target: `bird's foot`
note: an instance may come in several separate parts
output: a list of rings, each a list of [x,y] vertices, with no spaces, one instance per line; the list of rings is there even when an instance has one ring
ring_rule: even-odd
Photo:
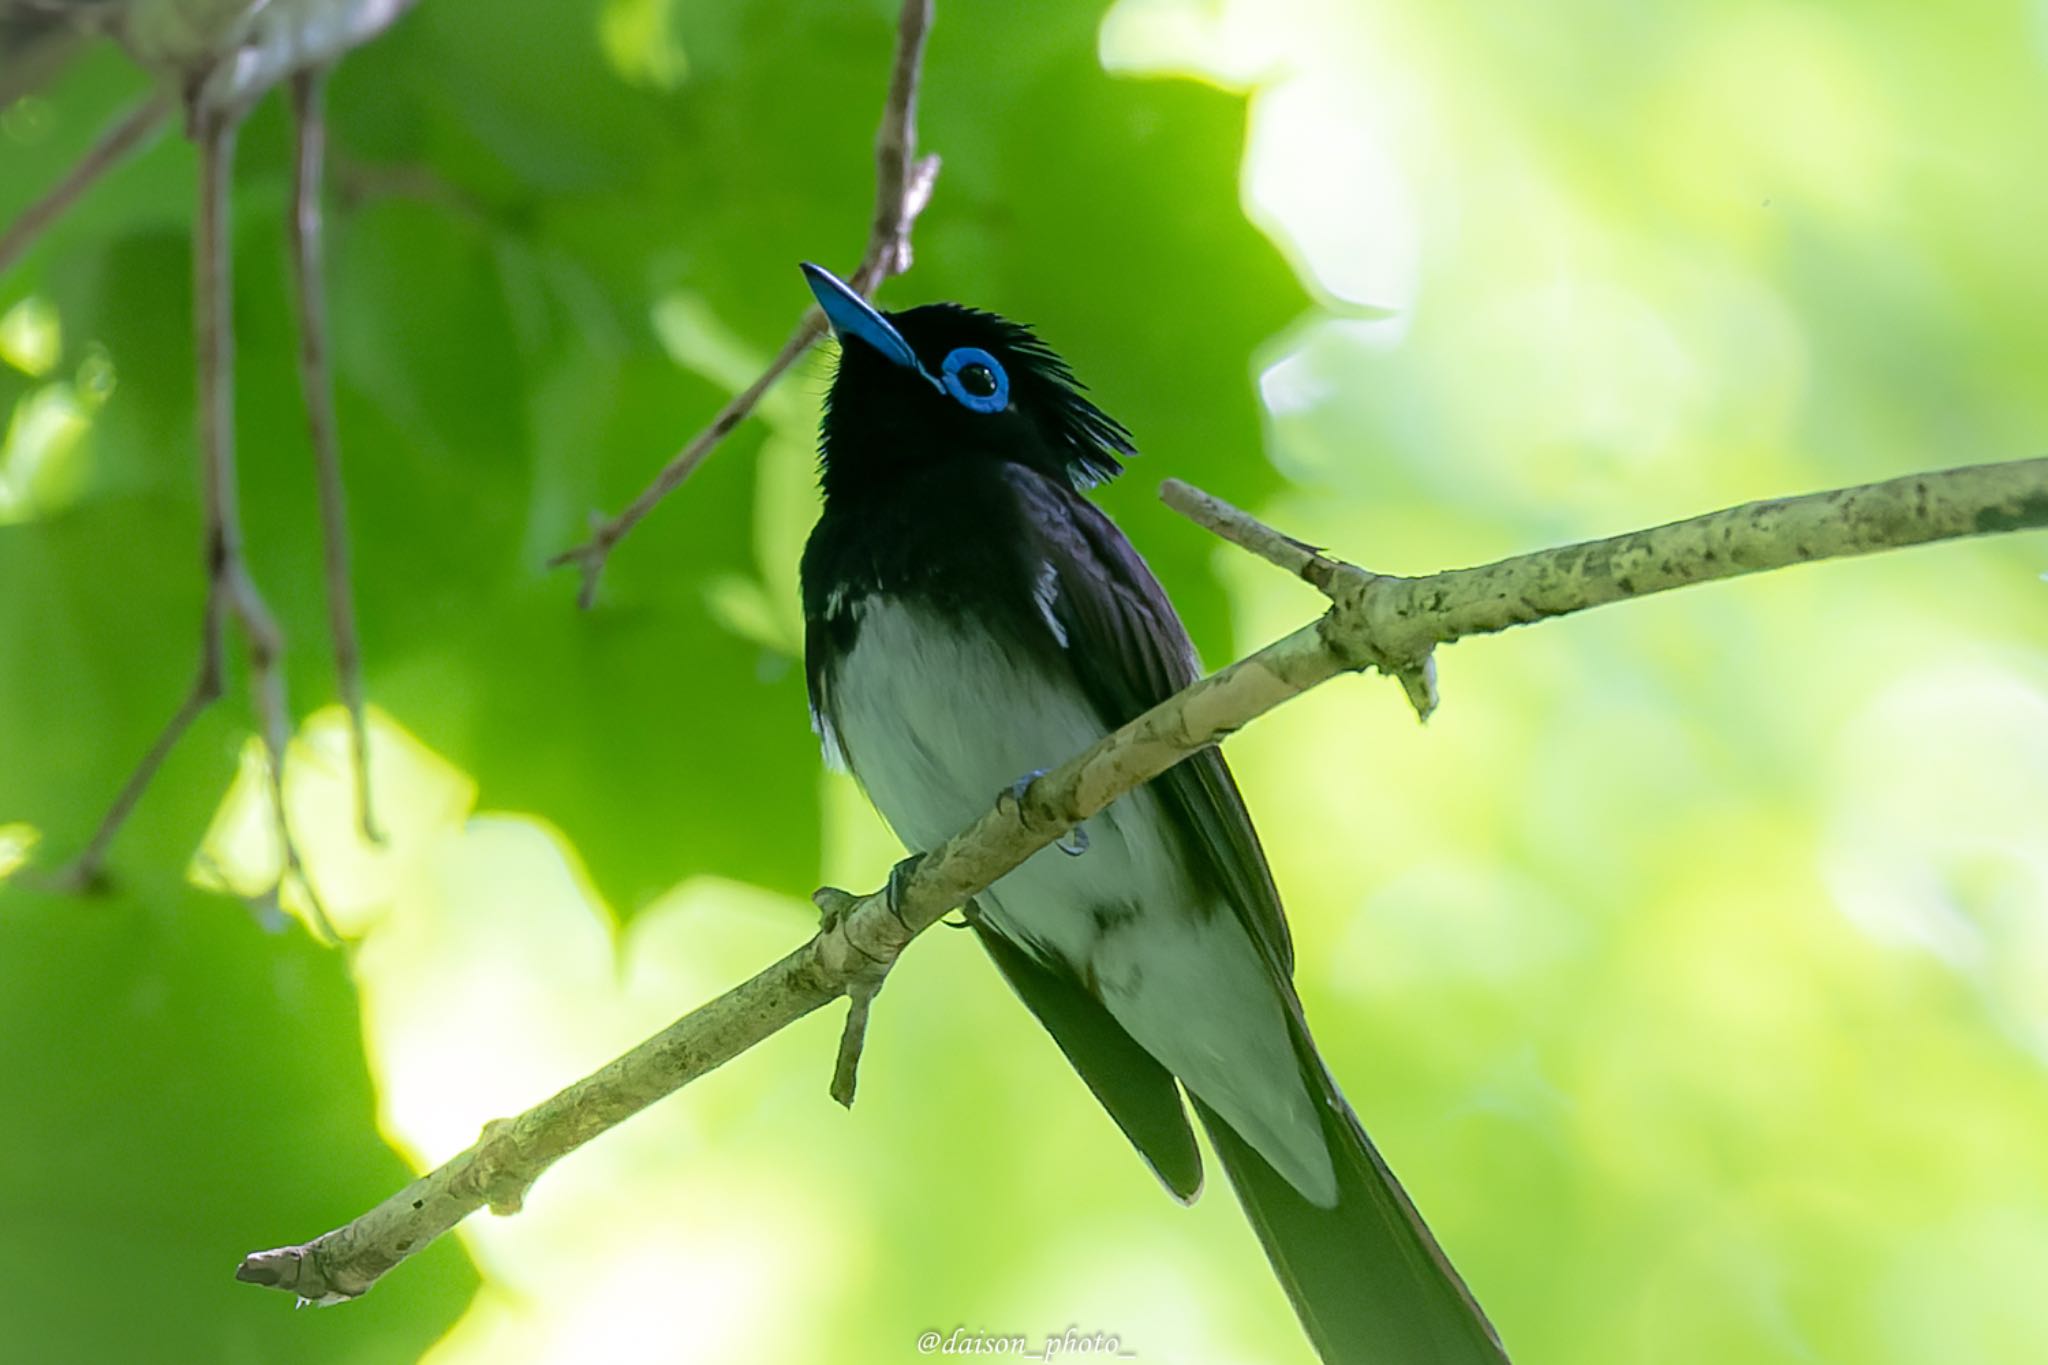
[[[1021,809],[1024,800],[1032,784],[1049,770],[1041,767],[1023,775],[998,794],[998,806],[1007,797],[1010,802]]]
[[[893,961],[894,950],[880,958],[849,938],[849,945],[867,964],[851,973],[845,987],[850,1007],[842,1032],[830,1093],[839,1103],[850,1108],[854,1098],[858,1071],[871,1005]],[[883,895],[883,904],[907,934],[914,932],[902,913],[909,882],[926,855],[915,852],[892,867]],[[860,899],[836,888],[825,887],[814,893],[813,899],[821,911],[822,933],[838,927]]]
[[[916,853],[905,858],[892,867],[883,895],[885,908],[908,932],[911,928],[902,913],[909,881],[925,858],[925,853]],[[862,898],[836,887],[826,886],[814,890],[811,899],[820,912],[820,933],[829,933],[838,928]]]
[[[892,867],[884,894],[885,906],[908,932],[910,927],[904,918],[902,908],[910,881],[927,855],[920,852],[907,856]]]
[[[1034,782],[1049,770],[1041,768],[1024,775],[1015,781],[998,796],[998,806],[1006,796],[1021,812],[1026,795]],[[1054,846],[1067,855],[1077,857],[1086,852],[1089,846],[1089,837],[1084,827],[1076,825],[1057,840]]]

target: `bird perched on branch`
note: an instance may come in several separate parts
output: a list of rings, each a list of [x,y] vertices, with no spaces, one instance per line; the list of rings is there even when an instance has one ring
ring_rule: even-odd
[[[1025,326],[949,303],[884,314],[827,271],[806,264],[805,274],[842,346],[820,436],[824,508],[801,562],[807,673],[814,720],[829,758],[847,766],[915,857],[972,822],[1004,788],[1014,790],[1195,680],[1198,670],[1184,626],[1132,544],[1081,492],[1117,474],[1133,449],[1125,429],[1086,399],[1067,366]],[[1309,1336],[1328,1362],[1498,1362],[1506,1359],[1492,1329],[1368,1138],[1317,1053],[1291,982],[1293,950],[1277,892],[1246,809],[1221,754],[1209,748],[1121,799],[996,882],[970,909],[968,918],[997,965],[1161,1181],[1184,1202],[1200,1193],[1202,1162],[1181,1096],[1190,1098]]]

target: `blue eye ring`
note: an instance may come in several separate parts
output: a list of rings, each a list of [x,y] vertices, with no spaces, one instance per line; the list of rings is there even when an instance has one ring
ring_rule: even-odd
[[[942,385],[963,406],[977,412],[994,414],[1008,407],[1010,389],[1008,377],[1001,364],[989,352],[973,347],[961,347],[949,352],[942,364]]]

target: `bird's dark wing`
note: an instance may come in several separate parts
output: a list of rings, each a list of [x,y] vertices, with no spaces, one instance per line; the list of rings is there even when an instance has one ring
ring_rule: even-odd
[[[1045,607],[1065,635],[1070,665],[1108,729],[1118,727],[1195,681],[1200,674],[1189,639],[1161,586],[1127,539],[1092,503],[1066,488],[1020,467],[1011,474],[1034,542],[1029,549],[1052,567],[1054,592]],[[1220,753],[1211,747],[1189,758],[1151,782],[1179,829],[1193,832],[1189,852],[1224,894],[1283,978],[1292,976],[1292,946],[1278,895],[1245,804]]]
[[[1151,783],[1180,828],[1192,832],[1190,853],[1204,864],[1266,954],[1287,1016],[1304,1082],[1317,1106],[1339,1185],[1334,1208],[1314,1205],[1197,1097],[1191,1097],[1281,1283],[1323,1359],[1333,1365],[1374,1362],[1404,1365],[1501,1365],[1507,1358],[1492,1328],[1366,1134],[1317,1054],[1291,982],[1292,949],[1279,898],[1244,804],[1220,754],[1211,748],[1181,763]],[[1052,566],[1056,593],[1042,604],[1064,634],[1067,658],[1107,726],[1119,726],[1193,681],[1198,671],[1183,628],[1155,578],[1115,525],[1078,495],[1022,470],[1014,478],[1036,543],[1031,548]]]
[[[1172,1073],[1136,1043],[1100,1001],[1074,981],[1046,967],[971,914],[979,938],[1011,986],[1041,1022],[1097,1098],[1170,1192],[1183,1202],[1191,1202],[1202,1190],[1201,1157]]]

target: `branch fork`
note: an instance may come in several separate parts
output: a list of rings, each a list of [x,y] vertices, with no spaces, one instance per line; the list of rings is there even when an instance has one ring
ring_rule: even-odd
[[[1331,601],[1333,607],[1320,623],[1323,645],[1352,671],[1374,669],[1398,681],[1421,720],[1426,721],[1437,706],[1433,637],[1414,629],[1402,612],[1403,586],[1413,581],[1374,573],[1327,555],[1318,548],[1274,530],[1237,508],[1179,479],[1169,479],[1162,485],[1161,496],[1168,506],[1211,532],[1309,583]]]
[[[890,886],[881,893],[884,906],[903,931],[900,942],[863,943],[847,932],[863,898],[834,887],[819,887],[811,898],[821,913],[821,928],[815,944],[820,965],[831,977],[843,977],[849,1007],[836,1056],[830,1095],[845,1108],[852,1108],[871,1006],[901,950],[915,934],[892,905],[898,881],[893,873]]]
[[[911,268],[911,229],[930,201],[941,162],[936,155],[916,156],[915,112],[926,35],[932,19],[932,0],[903,0],[887,95],[876,139],[876,196],[868,240],[849,282],[866,297],[886,280]],[[580,575],[578,606],[586,611],[594,606],[602,573],[615,546],[694,471],[753,410],[776,381],[802,358],[827,329],[821,310],[811,306],[761,374],[721,408],[709,424],[689,439],[630,503],[615,515],[592,513],[586,540],[548,558],[548,569],[576,565]]]

